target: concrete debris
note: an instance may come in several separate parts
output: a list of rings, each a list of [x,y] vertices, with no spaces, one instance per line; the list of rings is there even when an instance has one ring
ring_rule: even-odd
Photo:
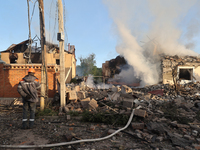
[[[197,82],[193,83],[181,84],[177,86],[179,90],[175,90],[175,85],[165,84],[160,84],[148,86],[141,88],[130,87],[126,85],[118,86],[113,86],[109,89],[105,89],[99,90],[85,87],[82,81],[79,89],[76,85],[76,90],[72,88],[70,94],[69,99],[75,99],[76,97],[74,93],[75,91],[77,94],[77,102],[73,101],[73,103],[80,103],[80,109],[86,109],[92,111],[100,111],[104,112],[108,112],[121,115],[127,115],[131,113],[132,109],[141,106],[141,109],[135,109],[134,113],[134,117],[138,120],[131,123],[132,134],[129,132],[130,135],[136,138],[152,143],[170,141],[174,149],[180,149],[186,147],[189,149],[196,147],[191,144],[196,143],[198,145],[200,141],[199,133],[200,131],[200,96],[199,92],[200,88],[200,83]],[[109,129],[107,134],[112,134],[117,130]],[[90,130],[95,130],[96,126],[91,125]],[[172,149],[171,147],[168,149]]]
[[[74,90],[69,91],[67,92],[69,100],[72,100],[77,101],[77,92]]]
[[[85,92],[84,91],[80,91],[78,92],[77,93],[78,99],[81,100],[86,98]]]
[[[121,90],[121,91],[123,94],[127,93],[131,93],[132,91],[132,89],[126,85],[122,85]]]
[[[134,99],[132,99],[124,98],[123,102],[123,106],[126,108],[132,108],[133,107]]]
[[[80,86],[78,85],[76,86],[75,87],[75,91],[78,92],[80,91]]]
[[[145,128],[145,124],[143,123],[132,123],[131,125],[133,129],[144,129]]]
[[[96,109],[98,106],[97,101],[93,99],[88,103],[90,107],[88,108],[91,109]]]
[[[121,88],[118,86],[114,86],[113,84],[112,88],[112,92],[117,92],[121,91]]]
[[[111,89],[101,90],[91,89],[86,87],[82,88],[84,85],[82,81],[80,88],[76,85],[76,90],[72,88],[71,96],[70,94],[69,99],[76,99],[74,92],[76,92],[78,101],[76,103],[80,103],[80,108],[94,111],[98,110],[96,109],[112,113],[123,114],[130,114],[131,109],[135,108],[138,106],[142,106],[142,109],[136,109],[133,115],[139,119],[143,119],[143,122],[132,122],[131,125],[132,128],[136,133],[131,134],[140,139],[145,139],[151,142],[162,142],[168,139],[172,142],[173,146],[177,147],[182,147],[193,146],[190,144],[199,138],[200,128],[192,122],[200,125],[200,117],[198,113],[200,110],[200,96],[199,92],[200,88],[200,83],[188,83],[183,85],[179,85],[179,89],[176,93],[174,85],[166,84],[160,84],[149,86],[142,88],[136,88],[130,87],[126,85],[118,86],[113,85]],[[108,132],[110,134],[114,132],[111,128]],[[177,132],[171,133],[170,130],[177,130]]]
[[[120,96],[120,93],[116,92],[111,95],[108,95],[109,99],[112,101],[117,101]]]
[[[126,85],[119,86],[117,85],[113,86],[109,89],[99,89],[89,88],[82,82],[78,85],[68,85],[66,90],[68,100],[63,110],[66,114],[65,115],[64,121],[48,121],[52,124],[58,122],[62,122],[59,128],[53,129],[53,124],[51,130],[54,138],[57,134],[56,131],[59,130],[66,127],[67,134],[62,131],[62,135],[65,139],[65,141],[70,141],[77,140],[79,136],[81,139],[92,138],[87,134],[92,134],[94,138],[99,138],[99,136],[108,136],[120,128],[117,127],[120,121],[126,124],[129,116],[134,108],[141,106],[141,109],[135,109],[133,118],[131,122],[130,127],[125,130],[118,133],[115,137],[111,138],[107,147],[103,147],[103,143],[99,144],[99,147],[95,147],[95,149],[110,149],[113,145],[111,143],[118,143],[125,146],[128,149],[168,149],[172,150],[181,149],[200,149],[200,93],[200,83],[198,82],[177,85],[177,91],[174,85],[166,84],[159,84],[148,86],[141,88],[130,87]],[[88,118],[91,124],[87,123],[82,129],[77,129],[77,125],[67,123],[74,121],[73,113],[79,116],[76,116],[83,119],[83,118],[80,114],[86,110],[92,114]],[[53,103],[52,103],[52,107],[62,112],[62,109]],[[42,129],[50,131],[44,123]],[[78,136],[76,137],[70,134],[73,130]],[[14,107],[14,103],[7,105],[12,108]],[[92,118],[96,113],[98,118]],[[60,102],[57,99],[51,102]],[[7,123],[5,126],[13,126]],[[119,149],[120,145],[114,145]],[[65,127],[64,126],[63,122],[67,122]],[[87,145],[83,143],[78,146]],[[80,126],[84,123],[81,121]],[[0,109],[2,109],[2,105],[0,105]],[[105,120],[107,116],[109,119]],[[102,120],[108,122],[101,122]],[[58,98],[58,95],[54,97]]]
[[[88,108],[88,105],[90,101],[90,98],[85,98],[87,99],[83,99],[80,101],[82,106],[84,109]]]
[[[134,111],[134,115],[137,116],[145,118],[147,115],[147,114],[146,110],[137,109]]]

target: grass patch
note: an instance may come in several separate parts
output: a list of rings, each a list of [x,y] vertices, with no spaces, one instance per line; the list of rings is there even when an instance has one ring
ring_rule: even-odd
[[[81,114],[79,112],[75,111],[70,111],[66,114],[68,114],[72,116],[79,116]]]
[[[102,112],[92,112],[85,110],[82,114],[82,121],[87,122],[102,123],[109,124],[124,125],[128,122],[129,116],[127,115],[121,114],[117,114]]]
[[[38,110],[36,113],[36,117],[43,116],[57,116],[58,115],[58,111],[52,110],[54,109],[46,108],[42,111]]]

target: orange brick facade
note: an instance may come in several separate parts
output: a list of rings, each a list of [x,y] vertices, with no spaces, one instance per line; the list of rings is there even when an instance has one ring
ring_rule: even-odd
[[[41,83],[41,65],[39,64],[28,64],[24,65],[18,64],[0,64],[0,97],[5,98],[16,98],[21,97],[17,91],[17,87],[20,80],[28,73],[28,69],[32,67],[36,70],[35,76],[38,78],[40,83]],[[48,97],[52,99],[57,89],[57,84],[56,80],[57,78],[57,74],[55,71],[55,66],[51,65],[50,67],[48,64],[47,68],[48,76]]]

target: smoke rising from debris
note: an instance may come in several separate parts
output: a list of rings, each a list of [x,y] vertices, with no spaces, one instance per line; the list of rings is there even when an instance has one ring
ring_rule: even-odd
[[[159,83],[160,63],[159,54],[174,55],[192,55],[196,56],[199,55],[192,50],[188,49],[190,43],[181,44],[181,40],[183,31],[187,33],[184,38],[194,38],[195,34],[189,34],[186,30],[192,28],[183,28],[182,22],[185,18],[185,16],[189,17],[190,21],[194,20],[193,16],[187,14],[194,9],[198,10],[200,6],[197,0],[184,1],[180,0],[168,0],[164,1],[156,0],[139,0],[141,1],[133,0],[103,0],[104,3],[108,8],[110,15],[113,20],[113,27],[116,29],[118,37],[118,44],[116,47],[116,51],[126,59],[128,64],[133,67],[132,71],[126,71],[126,77],[123,72],[124,79],[129,76],[133,76],[141,79],[143,85],[149,85]],[[195,26],[194,30],[198,31],[200,26]],[[183,25],[187,25],[186,20]]]
[[[90,88],[99,89],[108,89],[112,87],[112,85],[103,83],[98,84],[94,84],[93,76],[91,75],[89,75],[87,79],[85,84]]]

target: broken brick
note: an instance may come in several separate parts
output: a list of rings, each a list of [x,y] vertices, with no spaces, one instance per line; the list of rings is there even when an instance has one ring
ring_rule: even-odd
[[[89,109],[95,109],[99,106],[98,105],[96,100],[92,99],[89,103],[89,107],[90,105]]]
[[[134,99],[132,99],[124,98],[123,102],[123,106],[127,108],[132,108],[133,106]]]
[[[69,97],[69,100],[77,100],[77,95],[75,90],[70,91],[68,92],[69,94],[68,93]]]
[[[77,92],[81,91],[80,90],[80,86],[79,85],[75,86],[76,93]]]
[[[67,142],[71,141],[73,137],[71,134],[65,134],[64,137],[65,137]]]
[[[95,126],[93,125],[91,125],[90,128],[90,130],[94,131],[95,130]]]
[[[144,129],[145,125],[144,127],[144,123],[131,123],[132,128],[135,129]]]
[[[146,110],[136,109],[135,108],[134,115],[137,116],[145,118],[147,115]]]
[[[164,92],[164,90],[162,89],[158,89],[160,90],[156,90],[148,92],[148,93],[160,96],[163,96]]]
[[[79,100],[87,98],[86,97],[85,92],[83,91],[79,91],[77,94],[77,96]]]
[[[69,131],[72,131],[73,129],[73,127],[71,127],[70,126]]]
[[[84,99],[80,101],[82,106],[84,109],[88,108],[88,105],[90,101],[90,98],[85,98],[87,99]]]
[[[194,144],[193,146],[195,149],[196,150],[200,150],[200,145],[198,144]]]

